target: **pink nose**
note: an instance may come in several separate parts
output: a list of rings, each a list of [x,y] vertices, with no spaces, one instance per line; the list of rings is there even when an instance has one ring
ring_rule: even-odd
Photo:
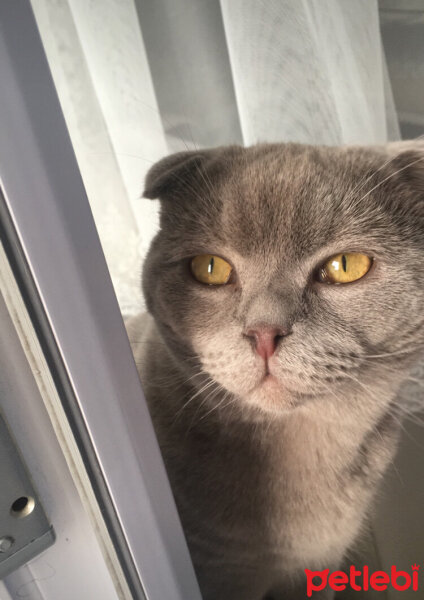
[[[275,327],[265,326],[260,326],[247,330],[245,335],[254,342],[256,352],[265,360],[268,360],[274,353],[280,341],[287,333],[283,329]]]

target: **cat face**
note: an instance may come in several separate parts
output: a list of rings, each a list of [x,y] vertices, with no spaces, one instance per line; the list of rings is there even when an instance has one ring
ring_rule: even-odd
[[[422,309],[424,293],[424,173],[419,152],[404,152],[390,159],[383,150],[323,148],[290,144],[254,146],[246,149],[234,147],[173,155],[154,166],[147,177],[145,196],[161,199],[161,228],[152,245],[144,267],[143,286],[147,304],[173,357],[188,376],[200,371],[228,393],[228,397],[265,412],[283,412],[323,395],[344,395],[350,388],[367,385],[371,389],[395,374],[401,381],[424,342]],[[338,283],[334,268],[344,272],[344,281],[350,281],[346,260],[354,267],[354,281]],[[210,284],[214,268],[218,284]]]

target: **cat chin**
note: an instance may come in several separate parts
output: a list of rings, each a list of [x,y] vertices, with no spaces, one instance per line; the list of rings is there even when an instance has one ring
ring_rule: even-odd
[[[301,405],[306,401],[299,396],[294,394],[284,387],[278,379],[272,376],[267,376],[251,391],[244,397],[245,401],[254,406],[265,413],[275,415],[281,415],[290,412]]]

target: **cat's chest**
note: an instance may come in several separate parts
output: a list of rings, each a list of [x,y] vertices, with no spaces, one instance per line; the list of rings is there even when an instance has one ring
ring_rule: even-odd
[[[208,545],[251,556],[261,553],[272,561],[290,563],[294,569],[306,563],[312,567],[340,554],[357,532],[362,501],[343,478],[343,462],[348,459],[339,448],[329,448],[319,439],[314,439],[309,435],[293,437],[282,432],[271,440],[218,438],[213,441],[203,438],[194,447],[187,446],[180,464],[173,459],[171,468],[176,498],[189,539],[191,531],[196,532],[196,543],[202,544],[201,539],[208,539]]]

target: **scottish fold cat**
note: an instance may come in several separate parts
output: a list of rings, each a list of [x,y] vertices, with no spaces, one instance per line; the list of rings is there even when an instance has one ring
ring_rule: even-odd
[[[298,600],[306,598],[305,570],[337,569],[364,529],[377,487],[396,450],[400,425],[398,392],[424,348],[424,154],[419,143],[402,143],[379,148],[317,147],[294,144],[266,144],[245,148],[235,146],[181,153],[163,159],[148,172],[144,196],[160,200],[160,230],[153,241],[143,269],[143,289],[149,313],[129,320],[128,331],[204,600]],[[334,592],[327,588],[312,595],[317,599],[332,599]]]

